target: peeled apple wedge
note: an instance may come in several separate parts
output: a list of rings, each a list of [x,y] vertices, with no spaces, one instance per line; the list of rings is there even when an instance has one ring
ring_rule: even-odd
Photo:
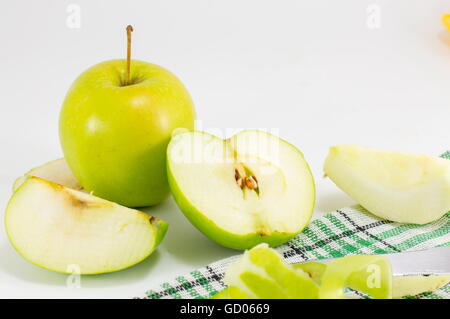
[[[27,260],[40,267],[57,272],[66,273],[72,273],[74,269],[78,269],[80,274],[95,274],[111,272],[123,269],[138,263],[148,257],[159,244],[165,235],[168,225],[163,221],[139,211],[127,208],[106,200],[101,199],[34,176],[27,178],[12,196],[7,206],[5,214],[5,227],[10,240],[15,249]]]
[[[403,223],[425,224],[437,220],[450,210],[450,161],[442,158],[417,154],[380,150],[351,145],[332,146],[324,165],[325,174],[340,188],[362,206],[372,213],[382,218]]]
[[[393,279],[393,298],[400,298],[410,296],[415,296],[422,293],[434,291],[446,285],[450,282],[450,275],[430,275],[426,276],[422,275],[408,275],[406,276],[395,276]]]
[[[82,187],[73,174],[64,158],[60,158],[46,163],[30,170],[22,176],[16,179],[13,185],[13,192],[17,190],[22,183],[30,176],[35,176],[76,190],[82,190]]]
[[[264,242],[272,246],[277,246],[291,239],[306,226],[312,215],[315,198],[314,180],[302,153],[292,145],[272,134],[254,130],[248,130],[239,133],[226,140],[203,132],[186,132],[175,135],[169,144],[167,154],[167,164],[169,184],[173,195],[179,207],[192,224],[212,240],[226,247],[237,249],[247,249]]]

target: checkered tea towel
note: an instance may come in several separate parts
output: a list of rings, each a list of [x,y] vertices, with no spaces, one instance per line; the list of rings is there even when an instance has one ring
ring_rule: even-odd
[[[380,254],[419,250],[435,247],[450,245],[450,212],[437,221],[424,225],[403,224],[380,219],[370,214],[360,206],[354,206],[337,210],[311,222],[305,230],[287,243],[276,248],[284,257],[287,262],[296,263],[308,260],[336,257],[358,254]],[[169,299],[198,299],[209,298],[226,287],[222,280],[227,266],[241,255],[239,255],[218,261],[184,275],[177,276],[172,280],[145,292],[145,298],[154,299],[164,298]],[[413,298],[437,299],[450,298],[450,285],[447,285],[436,291],[415,296]],[[450,159],[450,150],[441,156]]]

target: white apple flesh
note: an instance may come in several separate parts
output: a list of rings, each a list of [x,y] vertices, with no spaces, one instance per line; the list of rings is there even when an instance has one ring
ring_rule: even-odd
[[[416,275],[394,276],[393,279],[393,299],[409,296],[415,296],[423,293],[430,292],[434,291],[450,283],[450,275]]]
[[[173,137],[168,148],[168,168],[169,182],[174,197],[180,208],[192,223],[211,239],[224,246],[237,249],[246,249],[263,242],[276,246],[286,242],[300,232],[308,223],[312,215],[315,197],[314,181],[308,166],[301,153],[293,146],[273,135],[261,131],[242,131],[228,140],[224,140],[206,133],[198,132],[181,133]]]
[[[442,158],[416,154],[380,150],[350,145],[332,146],[325,162],[324,167],[325,174],[340,188],[361,205],[372,213],[382,218],[393,221],[406,223],[425,224],[438,219],[450,210],[450,161]]]
[[[167,223],[142,212],[130,209],[108,201],[33,176],[26,179],[10,200],[6,209],[5,220],[6,231],[12,244],[23,257],[35,265],[54,271],[64,273],[71,273],[75,270],[81,274],[95,274],[116,271],[132,266],[148,257],[161,241],[167,229]]]
[[[39,177],[46,180],[65,186],[72,189],[78,190],[82,190],[82,186],[78,181],[73,174],[64,158],[60,158],[46,163],[30,170],[22,176],[16,179],[13,185],[13,192],[17,190],[28,177],[33,176]]]

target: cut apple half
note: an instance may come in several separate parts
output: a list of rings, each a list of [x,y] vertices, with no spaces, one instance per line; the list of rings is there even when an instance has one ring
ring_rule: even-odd
[[[209,238],[226,247],[237,249],[247,249],[264,242],[272,246],[277,246],[291,239],[307,225],[313,212],[315,197],[315,189],[313,177],[302,153],[292,145],[272,134],[254,130],[248,130],[239,133],[227,140],[202,132],[187,132],[174,135],[168,147],[168,169],[169,183],[174,197],[179,207],[190,221]]]
[[[6,210],[5,219],[6,230],[10,240],[15,248],[25,259],[38,266],[54,271],[64,273],[72,273],[75,269],[78,274],[96,274],[117,271],[131,266],[147,258],[159,244],[166,233],[168,223],[139,211],[127,208],[111,202],[66,187],[37,177],[32,176],[27,178],[10,199]]]
[[[417,154],[380,150],[351,145],[332,146],[324,165],[325,174],[340,188],[362,206],[375,215],[388,220],[405,223],[425,224],[437,220],[450,210],[450,161],[442,158]]]
[[[32,169],[26,173],[22,176],[16,179],[13,185],[13,192],[17,190],[24,181],[30,176],[35,176],[52,182],[57,183],[75,190],[82,190],[83,188],[73,174],[64,158],[60,158],[46,163]]]

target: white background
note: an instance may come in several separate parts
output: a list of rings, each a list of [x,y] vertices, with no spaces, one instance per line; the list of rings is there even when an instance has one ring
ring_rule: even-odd
[[[288,1],[235,0],[151,1],[22,1],[2,1],[0,7],[0,206],[3,211],[11,192],[11,184],[15,178],[36,165],[62,156],[58,138],[58,119],[60,106],[70,84],[84,69],[103,60],[125,57],[125,31],[126,24],[133,24],[133,57],[168,67],[183,80],[194,100],[198,116],[204,128],[234,129],[249,128],[278,129],[280,135],[300,148],[304,153],[314,173],[318,192],[315,216],[354,203],[328,180],[322,178],[321,168],[329,145],[348,143],[438,155],[450,147],[450,32],[445,30],[440,21],[441,14],[450,11],[450,1],[399,0],[395,1],[334,0]],[[2,222],[0,229],[0,297],[131,297],[144,295],[144,291],[165,280],[236,253],[212,242],[190,226],[171,199],[148,211],[169,222],[170,228],[165,240],[156,253],[136,267],[116,273],[82,278],[81,289],[66,289],[67,276],[43,270],[24,261],[8,243]],[[81,28],[72,29],[67,26],[67,7],[71,2],[79,5],[81,12]],[[379,6],[381,26],[375,29],[368,27],[371,3]]]

